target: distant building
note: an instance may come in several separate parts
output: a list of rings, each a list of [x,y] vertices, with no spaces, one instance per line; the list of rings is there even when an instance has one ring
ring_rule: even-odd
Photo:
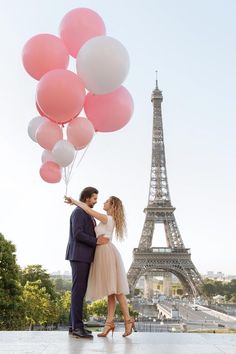
[[[53,278],[62,278],[64,279],[71,278],[71,272],[69,271],[64,271],[63,273],[60,271],[57,271],[50,273],[50,276]]]
[[[224,280],[225,276],[224,273],[220,272],[217,272],[216,274],[216,278],[219,280]]]
[[[69,271],[64,271],[63,276],[61,277],[66,278],[71,278],[71,272]]]
[[[221,271],[215,272],[211,271],[207,271],[207,273],[206,275],[202,275],[203,278],[205,278],[221,281],[230,282],[231,280],[236,279],[236,275],[226,275],[222,272]]]
[[[214,279],[215,277],[215,275],[213,271],[208,271],[206,275],[206,277],[210,279]]]
[[[169,274],[165,273],[165,276],[149,276],[146,280],[144,276],[140,277],[136,285],[136,288],[142,290],[144,293],[144,297],[149,298],[154,298],[160,295],[160,294],[164,294],[168,296],[177,296],[183,293],[183,289],[182,285],[177,277],[170,273]]]
[[[136,288],[141,289],[143,290],[144,288],[144,277],[142,277],[144,276],[140,277],[136,285]]]
[[[53,277],[57,277],[61,275],[61,273],[58,269],[58,271],[52,272],[50,275]]]

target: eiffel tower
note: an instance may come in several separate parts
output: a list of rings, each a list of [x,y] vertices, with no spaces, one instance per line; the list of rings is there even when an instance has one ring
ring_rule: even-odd
[[[153,122],[152,151],[151,170],[149,192],[148,205],[144,210],[146,216],[138,248],[133,249],[133,261],[127,275],[131,294],[133,294],[135,286],[141,276],[150,276],[168,273],[172,273],[180,280],[185,292],[194,297],[200,293],[199,289],[202,282],[201,277],[191,259],[190,249],[185,247],[178,228],[174,214],[175,208],[172,206],[170,196],[167,175],[163,129],[161,105],[163,100],[162,92],[158,89],[158,83],[156,77],[156,86],[152,94],[151,101],[153,105]],[[155,224],[164,224],[167,247],[152,247],[152,242]]]

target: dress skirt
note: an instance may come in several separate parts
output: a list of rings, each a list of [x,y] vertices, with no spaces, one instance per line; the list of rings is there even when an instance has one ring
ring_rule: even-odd
[[[86,295],[86,300],[92,301],[103,298],[109,295],[114,294],[129,294],[129,288],[126,274],[123,262],[119,252],[115,246],[112,242],[108,242],[107,244],[98,246],[96,248],[94,259],[93,263],[91,265],[89,274],[87,290]]]

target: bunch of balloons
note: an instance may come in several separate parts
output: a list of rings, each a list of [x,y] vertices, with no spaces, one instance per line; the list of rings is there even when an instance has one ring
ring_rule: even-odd
[[[76,8],[67,13],[62,19],[59,29],[60,37],[50,34],[38,34],[28,40],[24,46],[22,57],[24,68],[34,79],[39,80],[36,90],[36,107],[40,115],[36,116],[29,122],[28,131],[30,138],[41,146],[44,150],[42,154],[42,165],[40,169],[40,175],[43,180],[49,183],[58,183],[62,177],[62,168],[64,168],[67,183],[77,152],[87,147],[96,132],[112,132],[123,128],[129,121],[133,112],[133,100],[127,89],[121,85],[127,76],[129,69],[129,57],[126,49],[118,40],[106,35],[106,29],[102,18],[93,10],[85,8]],[[67,69],[70,55],[76,59],[76,73]],[[79,116],[83,109],[86,116]]]

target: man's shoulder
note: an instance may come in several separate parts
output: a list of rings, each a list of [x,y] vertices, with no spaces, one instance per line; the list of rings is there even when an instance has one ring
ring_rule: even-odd
[[[85,217],[87,215],[85,211],[81,208],[80,207],[76,207],[73,211],[71,215],[71,217],[77,216],[78,218],[78,216]]]
[[[79,207],[77,207],[72,211],[71,216],[72,217],[76,215],[81,215],[82,216],[84,214],[82,209]]]

